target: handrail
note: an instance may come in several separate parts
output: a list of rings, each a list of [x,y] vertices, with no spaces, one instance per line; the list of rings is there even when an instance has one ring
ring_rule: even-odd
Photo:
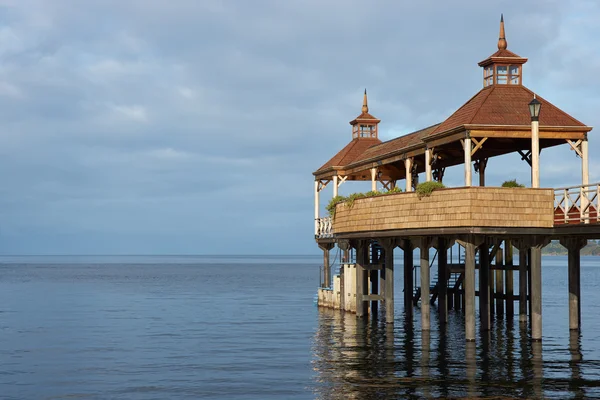
[[[322,217],[320,218],[315,218],[316,222],[315,226],[316,230],[315,235],[316,238],[328,238],[333,237],[333,222],[331,217]]]
[[[567,187],[563,187],[555,188],[554,189],[555,192],[560,190],[577,189],[578,189],[584,186],[599,186],[600,184],[600,182],[596,183],[593,183],[585,185],[579,185]]]
[[[599,223],[598,216],[600,193],[600,183],[591,184],[562,188],[554,189],[554,225],[569,224],[582,224]]]

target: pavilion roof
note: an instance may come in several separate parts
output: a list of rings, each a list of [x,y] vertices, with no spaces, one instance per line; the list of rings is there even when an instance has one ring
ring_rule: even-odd
[[[491,85],[483,89],[474,96],[429,134],[431,136],[465,125],[522,125],[529,126],[531,122],[528,105],[535,93],[521,85]],[[569,127],[585,127],[585,125],[568,114],[541,97],[536,97],[542,104],[542,111],[539,118],[540,126]]]
[[[378,138],[355,138],[327,162],[316,171],[315,174],[322,172],[333,167],[342,167],[351,164],[358,158],[370,147],[382,143]]]

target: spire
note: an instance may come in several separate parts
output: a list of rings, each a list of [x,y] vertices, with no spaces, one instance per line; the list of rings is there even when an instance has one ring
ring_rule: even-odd
[[[366,88],[364,92],[364,97],[363,101],[362,110],[363,113],[367,113],[368,112],[368,108],[367,93]]]
[[[505,36],[505,29],[504,25],[503,14],[501,14],[500,29],[498,44],[498,49],[501,50],[506,50],[507,48],[507,42]]]

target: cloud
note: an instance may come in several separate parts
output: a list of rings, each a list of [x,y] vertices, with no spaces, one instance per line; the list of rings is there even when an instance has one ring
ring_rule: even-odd
[[[349,123],[360,111],[362,89],[368,87],[371,112],[382,120],[380,134],[386,139],[442,121],[481,88],[481,72],[476,63],[495,51],[499,13],[505,10],[509,49],[530,59],[525,68],[525,84],[587,124],[599,126],[596,73],[598,44],[590,39],[600,32],[594,22],[600,14],[596,2],[548,1],[489,3],[462,0],[453,3],[380,1],[364,8],[364,1],[286,1],[266,0],[225,2],[118,0],[25,0],[0,2],[4,18],[0,33],[0,177],[0,215],[4,228],[0,232],[0,252],[147,252],[260,252],[306,253],[316,251],[312,238],[312,173],[351,139]],[[541,180],[552,186],[578,180],[577,160],[562,162],[566,147],[542,153],[548,172]],[[489,179],[500,181],[506,172],[527,180],[526,164],[503,158],[490,162]],[[461,169],[448,169],[449,182],[460,183]],[[590,155],[600,152],[600,145],[590,133]],[[228,245],[238,240],[234,251]]]

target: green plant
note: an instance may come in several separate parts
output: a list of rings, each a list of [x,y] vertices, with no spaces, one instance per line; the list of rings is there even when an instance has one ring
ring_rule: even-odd
[[[345,202],[347,198],[339,195],[332,198],[326,207],[326,209],[331,217],[334,217],[337,204]]]
[[[376,191],[370,191],[366,193],[365,192],[365,197],[372,197],[377,196],[382,194],[381,192],[374,190]]]
[[[516,179],[512,179],[514,180],[508,180],[502,183],[501,187],[516,188],[523,188],[526,186],[522,184],[521,184],[516,181]]]
[[[427,181],[429,182],[424,182],[419,184],[416,189],[416,192],[419,199],[423,197],[425,197],[430,196],[433,191],[437,189],[442,189],[446,187],[440,182],[434,181]]]
[[[366,197],[367,196],[363,193],[355,193],[348,195],[345,201],[345,205],[351,208],[353,207],[355,200]]]
[[[402,191],[403,190],[399,187],[396,186],[386,192],[386,194],[401,193]]]

